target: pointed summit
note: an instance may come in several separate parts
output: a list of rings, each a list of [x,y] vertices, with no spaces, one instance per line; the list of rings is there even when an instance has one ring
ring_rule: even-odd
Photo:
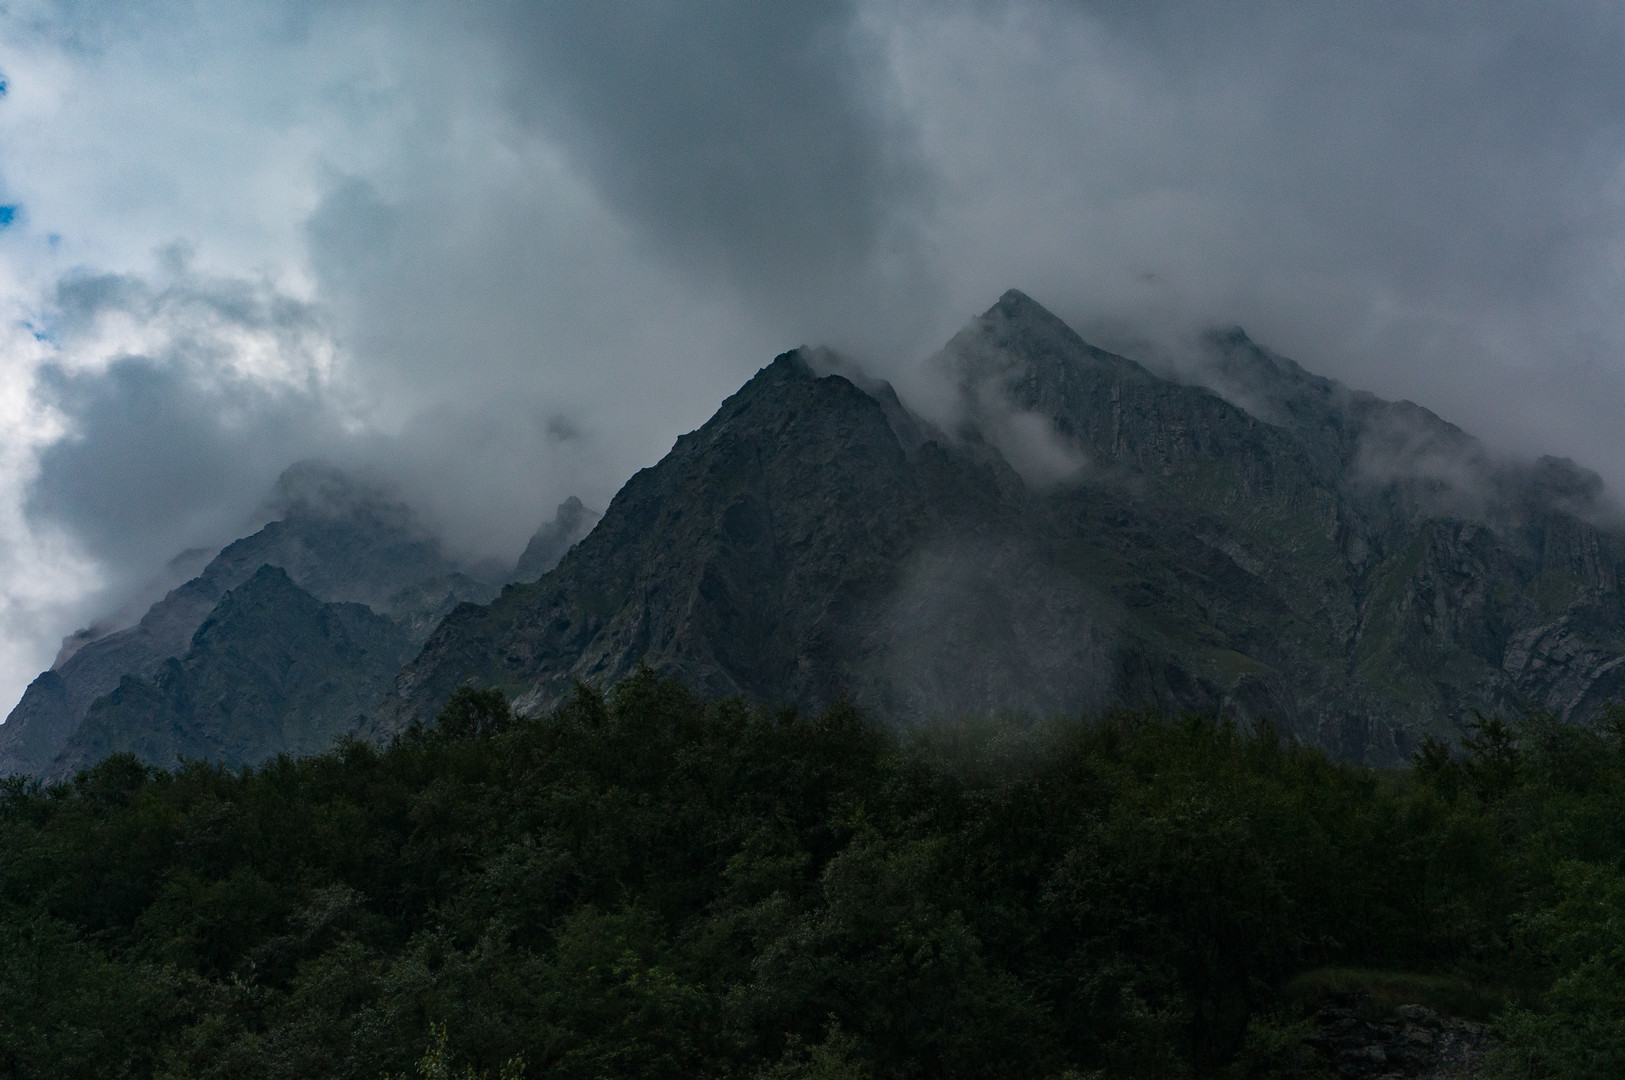
[[[1132,361],[1101,350],[1087,343],[1066,323],[1022,291],[1010,289],[1001,296],[998,302],[959,332],[931,362],[950,372],[962,388],[985,392],[988,381],[1002,382],[1004,393],[1028,403],[1064,395],[1066,385],[1076,380],[1080,369],[1094,367],[1119,377],[1151,378],[1150,373]]]
[[[1062,319],[1025,293],[1015,288],[1005,292],[994,305],[967,326],[966,331],[981,329],[995,339],[1008,344],[1024,343],[1037,352],[1057,354],[1081,351],[1088,359],[1107,362],[1140,370],[1140,365],[1123,357],[1098,349],[1086,341]]]
[[[982,320],[997,316],[1012,321],[1040,322],[1065,327],[1064,323],[1050,311],[1027,294],[1018,289],[1010,289],[1003,293],[995,305],[982,315]]]
[[[543,524],[532,537],[521,555],[511,576],[512,581],[520,583],[533,582],[551,570],[571,547],[591,530],[601,516],[598,512],[588,509],[577,496],[572,495],[558,506],[553,520]]]
[[[1161,381],[1135,362],[1091,346],[1063,321],[1019,289],[1006,291],[995,305],[968,324],[924,365],[940,384],[951,386],[952,405],[937,404],[935,420],[962,434],[974,434],[999,449],[1029,481],[1042,485],[1075,474],[1085,458],[1099,460],[1100,447],[1088,447],[1090,440],[1113,439],[1109,412],[1127,385],[1146,391]]]
[[[114,690],[96,701],[44,776],[61,781],[115,752],[132,752],[148,763],[169,769],[182,759],[207,760],[231,766],[255,765],[282,752],[297,755],[323,752],[381,697],[393,675],[412,655],[412,643],[402,626],[358,603],[324,603],[297,585],[281,567],[265,564],[226,594],[194,634],[185,656],[168,660],[147,676],[125,675]]]

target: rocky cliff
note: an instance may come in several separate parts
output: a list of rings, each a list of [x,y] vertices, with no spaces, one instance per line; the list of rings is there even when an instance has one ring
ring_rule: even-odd
[[[535,581],[556,565],[567,551],[590,531],[601,515],[587,508],[577,496],[571,496],[557,507],[554,519],[543,524],[531,538],[518,560],[511,577],[512,582],[527,583]]]
[[[44,776],[62,780],[115,752],[131,752],[148,762],[169,768],[184,759],[207,760],[232,766],[258,763],[282,753],[297,755],[319,752],[350,731],[377,702],[415,647],[403,626],[358,603],[323,603],[293,583],[283,568],[265,565],[244,583],[229,591],[197,630],[184,657],[167,659],[151,677],[124,676],[115,690],[95,701]]]
[[[1027,296],[1011,291],[928,362],[953,389],[951,414],[932,425],[906,410],[887,386],[820,372],[840,367],[807,351],[783,355],[617,495],[596,529],[541,580],[451,613],[367,724],[377,737],[432,713],[464,681],[500,687],[532,711],[554,704],[576,678],[609,683],[646,661],[715,694],[736,693],[813,708],[843,696],[897,722],[989,707],[1065,712],[1117,704],[1213,709],[1272,722],[1349,760],[1403,761],[1423,735],[1457,737],[1476,712],[1541,707],[1583,721],[1625,688],[1625,611],[1617,585],[1625,541],[1601,525],[1596,479],[1566,461],[1499,465],[1468,435],[1413,404],[1385,402],[1312,375],[1231,331],[1210,338],[1209,388],[1159,376],[1128,359],[1093,348]]]
[[[497,588],[461,572],[401,503],[320,463],[302,463],[284,473],[273,499],[278,517],[257,532],[226,547],[199,574],[156,602],[135,625],[80,643],[55,667],[36,678],[0,729],[0,773],[47,773],[96,700],[116,689],[127,675],[145,679],[188,650],[194,635],[224,597],[266,565],[281,567],[295,584],[321,601],[363,604],[394,621],[413,644],[421,643],[446,613],[461,602],[491,600]]]

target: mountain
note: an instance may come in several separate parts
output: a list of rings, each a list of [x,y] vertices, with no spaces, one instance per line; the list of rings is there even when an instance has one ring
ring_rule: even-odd
[[[292,582],[321,601],[363,604],[394,622],[414,645],[423,641],[445,613],[461,602],[491,600],[497,588],[464,574],[400,502],[322,463],[308,462],[291,467],[279,480],[272,504],[278,519],[220,551],[199,574],[154,603],[135,625],[87,641],[79,634],[72,649],[65,648],[58,664],[36,678],[0,729],[0,773],[45,774],[98,699],[116,689],[127,675],[143,679],[157,675],[166,662],[187,652],[194,635],[231,590],[243,584],[266,564],[282,568]]]
[[[229,591],[195,633],[185,657],[167,659],[151,677],[124,676],[116,689],[96,701],[46,773],[46,779],[65,779],[113,753],[131,751],[146,762],[168,767],[184,758],[209,760],[229,765],[256,764],[284,752],[295,756],[324,751],[373,707],[415,647],[405,627],[358,603],[323,603],[294,583],[282,568],[264,564],[249,580]]]
[[[845,698],[885,722],[907,725],[968,712],[1074,713],[1120,706],[1207,710],[1275,726],[1342,759],[1385,765],[1407,760],[1424,736],[1458,740],[1477,715],[1540,709],[1584,723],[1625,693],[1625,545],[1595,475],[1563,459],[1502,462],[1466,433],[1411,402],[1389,402],[1315,375],[1230,328],[1207,336],[1202,363],[1175,378],[1091,345],[1031,298],[1012,290],[925,361],[916,408],[829,350],[801,349],[778,356],[660,461],[631,478],[600,517],[572,498],[535,534],[502,591],[459,570],[401,504],[324,466],[303,465],[285,476],[277,521],[228,547],[124,631],[77,635],[0,728],[0,770],[61,776],[121,747],[159,764],[194,755],[235,763],[318,749],[350,730],[380,740],[433,716],[459,685],[497,687],[528,713],[558,705],[577,680],[609,685],[647,664],[715,697],[735,694],[814,711]]]
[[[558,506],[553,520],[542,525],[531,538],[518,560],[511,577],[512,582],[527,583],[535,581],[554,567],[568,550],[591,530],[601,515],[585,507],[578,497],[571,496]]]
[[[707,425],[681,439],[663,462],[630,478],[592,533],[569,552],[554,571],[533,585],[510,586],[488,607],[466,605],[452,612],[402,678],[369,729],[382,735],[432,713],[451,690],[471,677],[506,690],[526,709],[543,708],[562,697],[574,678],[613,682],[644,661],[679,675],[709,695],[744,693],[763,699],[823,702],[879,686],[871,656],[887,629],[874,615],[873,601],[895,595],[911,569],[905,562],[929,534],[954,535],[956,520],[999,519],[1014,514],[1023,496],[1020,479],[993,457],[968,474],[934,441],[907,453],[878,401],[843,377],[817,378],[798,352],[783,355],[727,401]]]
[[[628,481],[594,529],[544,578],[450,613],[366,724],[376,738],[432,716],[454,687],[468,682],[500,688],[532,712],[556,704],[576,679],[610,683],[646,662],[703,690],[817,708],[843,696],[896,723],[1000,707],[1050,713],[1125,704],[1214,709],[1275,724],[1344,758],[1385,764],[1406,759],[1423,735],[1457,738],[1476,713],[1540,707],[1583,722],[1625,690],[1625,611],[1618,585],[1625,540],[1600,524],[1600,482],[1566,460],[1500,465],[1471,437],[1414,404],[1388,402],[1315,376],[1231,330],[1208,339],[1210,388],[1168,378],[1090,345],[1030,298],[1013,290],[927,362],[953,403],[934,424],[908,411],[885,383],[845,377],[830,356],[805,350],[779,356],[661,461]]]

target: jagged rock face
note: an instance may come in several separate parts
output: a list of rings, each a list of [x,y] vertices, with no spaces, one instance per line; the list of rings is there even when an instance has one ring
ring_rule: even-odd
[[[185,657],[167,659],[150,677],[125,676],[114,691],[98,699],[45,774],[45,779],[63,779],[115,752],[132,752],[145,761],[168,768],[183,759],[204,759],[229,765],[255,764],[281,753],[297,755],[324,751],[337,737],[354,729],[413,651],[413,643],[402,626],[358,603],[323,603],[294,583],[282,568],[266,565],[226,595],[197,630]]]
[[[447,618],[368,723],[376,736],[431,717],[451,690],[466,680],[501,687],[533,711],[557,701],[575,678],[608,683],[647,661],[712,692],[817,707],[843,695],[893,721],[1002,706],[1049,712],[1118,704],[1213,708],[1274,723],[1349,760],[1400,762],[1424,734],[1456,738],[1474,713],[1538,706],[1584,721],[1625,686],[1625,612],[1618,584],[1625,542],[1584,518],[1596,502],[1595,478],[1564,461],[1500,467],[1466,434],[1410,403],[1387,403],[1311,375],[1231,332],[1212,338],[1221,393],[1167,379],[1090,345],[1028,298],[1010,292],[930,361],[956,385],[960,409],[947,434],[907,413],[884,384],[854,385],[827,356],[787,354],[765,369],[660,463],[631,479],[591,534],[535,585],[508,588],[490,607],[461,607]]]
[[[517,583],[529,583],[538,579],[555,566],[569,549],[592,529],[601,515],[585,507],[578,497],[572,496],[558,506],[554,519],[540,527],[530,540],[521,555],[510,578]]]
[[[1472,714],[1542,706],[1570,719],[1587,720],[1618,692],[1625,623],[1616,577],[1625,545],[1581,517],[1599,510],[1600,480],[1569,462],[1546,458],[1530,466],[1496,464],[1473,438],[1409,402],[1389,403],[1312,375],[1230,331],[1210,338],[1214,380],[1236,403],[1177,386],[1088,346],[1027,298],[1013,292],[952,342],[943,355],[956,362],[967,395],[998,379],[1002,400],[1042,416],[1099,471],[1142,478],[1151,496],[1177,505],[1182,522],[1254,574],[1253,595],[1275,594],[1293,613],[1274,627],[1276,643],[1238,650],[1271,669],[1248,676],[1271,684],[1274,718],[1346,756],[1377,761],[1400,760],[1420,734],[1454,736]],[[1188,639],[1180,654],[1187,666],[1202,650]],[[1532,664],[1525,659],[1523,641],[1545,651]],[[1231,688],[1222,697],[1226,706],[1246,710]],[[1182,618],[1189,625],[1201,619],[1194,608]]]
[[[451,689],[471,677],[509,691],[524,709],[543,709],[561,698],[575,679],[612,682],[645,661],[679,675],[707,693],[819,707],[848,697],[884,716],[919,719],[943,709],[1017,707],[1047,711],[1099,703],[1108,689],[1105,632],[1086,589],[1056,585],[1045,570],[1047,553],[1023,523],[1025,509],[1044,514],[1014,472],[994,455],[951,453],[935,441],[906,449],[889,406],[840,376],[817,377],[800,354],[784,354],[726,402],[708,425],[680,439],[666,460],[629,480],[593,532],[536,585],[509,588],[489,608],[464,607],[447,618],[370,726],[379,736],[431,715]],[[1046,649],[1009,651],[1028,639],[1049,641]]]
[[[1384,1080],[1417,1077],[1427,1080],[1459,1080],[1482,1075],[1494,1045],[1488,1025],[1462,1018],[1446,1016],[1417,1004],[1401,1005],[1387,1015],[1365,1016],[1370,1009],[1330,1003],[1317,1011],[1313,1018],[1314,1028],[1308,1042],[1326,1075],[1353,1080]]]
[[[497,588],[459,572],[434,541],[418,527],[404,507],[349,481],[329,467],[307,464],[288,470],[277,497],[284,517],[225,548],[197,575],[154,604],[136,625],[79,645],[58,667],[36,678],[0,729],[0,775],[47,771],[97,699],[113,691],[125,676],[149,677],[168,660],[185,654],[193,636],[223,597],[267,564],[283,568],[293,582],[322,601],[362,603],[398,623],[412,642],[421,643],[443,616],[459,603],[493,599]]]
[[[799,355],[786,353],[727,401],[709,424],[681,439],[660,466],[639,472],[624,486],[595,530],[535,585],[509,587],[489,608],[462,607],[449,616],[371,725],[380,734],[432,713],[450,690],[470,676],[507,689],[531,709],[557,701],[576,678],[613,682],[644,660],[680,675],[705,692],[818,705],[844,696],[873,697],[874,651],[889,645],[873,612],[896,594],[910,557],[933,535],[956,536],[959,518],[975,521],[1005,516],[988,505],[1024,497],[1015,475],[986,468],[965,476],[932,443],[911,458],[899,444],[881,404],[842,377],[817,378]]]
[[[560,699],[574,679],[614,681],[644,661],[678,674],[711,694],[737,693],[815,708],[846,696],[881,716],[910,722],[948,713],[1007,708],[1044,712],[1099,708],[1132,693],[1136,701],[1217,706],[1223,692],[1178,668],[1175,657],[1211,620],[1168,633],[1196,604],[1242,612],[1247,626],[1280,625],[1291,609],[1222,550],[1189,528],[1174,509],[1113,483],[1088,492],[1034,492],[1000,456],[981,445],[906,438],[920,426],[900,422],[886,405],[889,388],[871,395],[840,376],[818,378],[799,354],[785,354],[731,399],[704,428],[680,440],[666,460],[629,481],[592,534],[539,584],[509,589],[490,607],[455,611],[404,673],[370,727],[379,736],[430,716],[453,687],[470,678],[506,689],[524,708],[543,709]],[[1262,666],[1241,656],[1226,655],[1226,665]],[[1268,701],[1270,689],[1246,691]]]

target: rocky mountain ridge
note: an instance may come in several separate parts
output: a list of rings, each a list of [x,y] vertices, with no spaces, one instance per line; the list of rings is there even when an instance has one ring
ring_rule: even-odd
[[[1625,538],[1609,521],[1598,478],[1563,459],[1499,463],[1466,433],[1410,402],[1388,402],[1314,375],[1232,330],[1210,334],[1200,378],[1172,378],[1090,345],[1028,296],[1012,290],[925,363],[946,393],[925,413],[829,351],[799,349],[774,359],[661,461],[631,477],[600,518],[572,499],[535,535],[502,591],[457,573],[396,507],[346,498],[342,482],[317,476],[281,521],[230,547],[128,630],[89,642],[36,682],[0,733],[0,769],[61,774],[111,748],[248,761],[256,754],[311,749],[349,729],[379,740],[432,716],[460,684],[499,687],[525,712],[553,707],[577,679],[607,685],[647,663],[716,696],[734,694],[811,709],[847,698],[883,721],[908,724],[965,712],[1077,713],[1118,705],[1217,710],[1245,721],[1264,720],[1347,761],[1404,762],[1424,736],[1457,739],[1476,714],[1540,708],[1582,723],[1625,692]],[[284,597],[312,642],[336,632],[324,605],[359,603],[398,629],[414,654],[385,689],[375,664],[391,650],[376,633],[354,672],[323,669],[334,693],[319,707],[198,629],[236,589],[268,589],[264,565],[285,569]],[[257,705],[200,720],[197,686],[255,689]],[[232,638],[249,651],[273,648],[239,617]],[[185,722],[217,734],[182,736]]]
[[[167,593],[132,626],[86,640],[82,633],[54,667],[36,678],[0,729],[0,774],[61,772],[55,763],[96,702],[119,687],[125,677],[148,678],[187,653],[197,632],[225,598],[267,565],[281,568],[295,585],[321,601],[364,605],[395,623],[413,648],[420,644],[448,610],[462,602],[489,600],[498,587],[463,573],[399,501],[320,462],[305,462],[288,469],[271,499],[278,517],[257,532],[227,546],[209,561],[200,574]]]
[[[1587,516],[1599,498],[1594,476],[1562,460],[1499,466],[1469,436],[1417,406],[1347,390],[1270,355],[1236,332],[1214,337],[1212,347],[1234,382],[1245,375],[1258,416],[1211,390],[1160,377],[1130,360],[1093,348],[1027,296],[1011,291],[929,362],[957,384],[957,411],[941,425],[918,420],[901,436],[890,387],[861,388],[806,352],[781,355],[656,466],[629,480],[593,533],[541,582],[453,612],[400,677],[366,729],[379,738],[432,712],[463,681],[499,687],[531,711],[555,704],[575,678],[608,683],[646,661],[714,694],[737,693],[815,708],[841,696],[899,722],[991,707],[1063,712],[1119,704],[1212,709],[1273,723],[1346,759],[1402,762],[1425,735],[1456,739],[1475,713],[1541,707],[1583,722],[1625,690],[1625,608],[1617,585],[1625,541]]]
[[[184,759],[216,761],[231,766],[257,763],[282,753],[296,756],[323,751],[355,728],[417,645],[403,625],[357,602],[324,603],[294,584],[283,568],[267,564],[225,595],[197,630],[184,657],[169,657],[149,678],[126,674],[112,692],[97,699],[44,774],[47,779],[66,779],[115,752],[131,752],[146,761],[167,765]]]

